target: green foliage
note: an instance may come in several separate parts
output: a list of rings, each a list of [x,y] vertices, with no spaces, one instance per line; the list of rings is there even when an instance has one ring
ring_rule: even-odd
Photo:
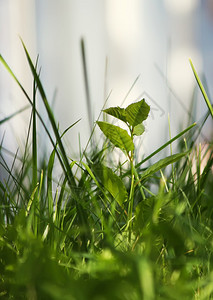
[[[120,148],[121,149],[127,151],[125,152],[133,151],[134,147],[134,146],[133,142],[131,138],[128,134],[127,131],[117,126],[104,122],[98,121],[97,123],[100,128],[105,135],[105,136],[109,138],[109,139],[115,146]]]
[[[164,168],[169,165],[174,163],[183,157],[187,154],[189,153],[187,152],[182,152],[184,153],[180,153],[169,156],[160,160],[156,163],[147,168],[143,173],[140,179],[141,180],[143,180],[150,177],[152,175],[163,168]]]
[[[143,124],[139,124],[135,126],[133,130],[133,135],[139,136],[143,134],[145,130],[144,125]]]
[[[212,246],[213,242],[213,205],[212,201],[213,185],[212,165],[213,161],[213,150],[212,142],[202,148],[194,142],[204,123],[199,128],[193,124],[168,141],[141,161],[135,155],[134,138],[143,134],[144,130],[143,122],[148,117],[149,107],[144,100],[131,104],[126,108],[114,107],[103,110],[104,112],[124,122],[128,131],[106,122],[96,121],[109,143],[105,140],[101,149],[93,145],[89,151],[85,149],[79,161],[67,156],[68,151],[63,142],[63,135],[77,123],[75,122],[61,134],[37,72],[37,61],[35,67],[25,47],[26,56],[34,79],[32,100],[5,61],[0,55],[0,60],[15,80],[25,95],[32,108],[32,125],[30,121],[28,133],[32,132],[31,143],[27,137],[23,157],[19,157],[18,152],[13,155],[11,165],[6,161],[3,141],[0,147],[0,168],[7,174],[0,184],[0,299],[72,299],[76,300],[119,299],[134,300],[175,299],[204,300],[213,298],[212,280],[213,276]],[[51,153],[41,161],[36,158],[39,154],[37,124],[38,118],[43,125],[45,131],[52,144]],[[144,163],[177,140],[179,140],[179,152],[159,160],[155,163],[144,168]],[[37,111],[38,92],[45,106],[53,131],[53,137]],[[115,163],[110,143],[125,152],[127,161]],[[12,115],[3,119],[0,124],[11,121]],[[172,164],[172,171],[163,169]]]
[[[112,107],[110,108],[104,110],[102,110],[106,113],[125,122],[126,124],[127,122],[127,113],[125,109],[124,108],[116,107]]]
[[[149,105],[146,103],[144,99],[141,100],[141,101],[134,103],[130,104],[129,106],[124,109],[125,108],[116,107],[112,107],[104,110],[104,112],[117,118],[134,127],[139,124],[140,124],[145,120],[147,119],[150,109]]]
[[[118,204],[122,207],[123,207],[123,203],[127,200],[127,192],[124,184],[120,178],[120,177],[115,174],[110,168],[105,166],[100,163],[98,163],[92,165],[92,169],[93,171],[96,175],[97,180],[101,182],[106,190],[110,193]]]
[[[143,121],[147,119],[150,109],[149,105],[146,103],[144,99],[141,100],[141,101],[134,103],[130,104],[126,109],[127,117],[127,122],[133,127],[134,127],[142,123]]]
[[[115,146],[123,150],[126,150],[127,153],[134,150],[133,137],[135,135],[139,136],[143,134],[144,130],[144,126],[142,122],[147,119],[150,109],[149,105],[148,105],[143,98],[141,101],[134,103],[130,104],[128,107],[124,108],[116,107],[112,107],[104,110],[104,112],[118,119],[123,121],[128,127],[130,131],[130,135],[128,135],[126,131],[119,127],[106,122],[102,122],[98,121],[97,123],[104,134]]]

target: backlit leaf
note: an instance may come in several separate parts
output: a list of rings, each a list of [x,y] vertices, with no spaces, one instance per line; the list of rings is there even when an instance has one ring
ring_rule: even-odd
[[[141,100],[141,101],[134,103],[131,104],[125,109],[127,114],[126,114],[127,116],[126,117],[129,124],[134,127],[141,123],[145,120],[147,119],[150,110],[150,106],[146,103],[144,99]]]
[[[116,107],[111,107],[109,108],[104,110],[102,110],[106,113],[125,122],[125,123],[127,122],[126,115],[126,110],[124,108]]]
[[[143,180],[149,177],[161,169],[173,163],[174,163],[183,157],[187,154],[189,153],[187,152],[182,152],[184,153],[180,153],[172,155],[160,160],[156,163],[152,165],[144,171],[141,177],[140,176],[140,180]]]
[[[97,123],[100,128],[106,137],[117,147],[128,152],[131,151],[133,151],[134,147],[133,141],[127,132],[127,131],[117,126],[104,122],[98,121]]]
[[[141,124],[139,124],[135,126],[133,131],[133,135],[139,136],[142,135],[145,130],[144,126],[141,122]]]

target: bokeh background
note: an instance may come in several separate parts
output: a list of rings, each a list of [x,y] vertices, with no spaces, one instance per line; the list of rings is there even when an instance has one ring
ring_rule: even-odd
[[[32,78],[19,37],[22,38],[33,60],[39,55],[39,66],[41,66],[41,76],[46,92],[62,131],[79,119],[82,120],[66,134],[66,141],[72,151],[78,153],[79,135],[82,149],[89,138],[90,130],[83,72],[80,39],[84,39],[85,45],[92,116],[93,122],[97,119],[105,101],[108,97],[107,106],[125,105],[144,97],[151,107],[150,116],[146,123],[146,132],[143,138],[143,150],[146,155],[154,150],[169,138],[168,113],[170,118],[172,137],[186,127],[190,116],[191,122],[200,120],[207,110],[198,90],[189,62],[190,57],[207,87],[210,98],[213,92],[213,0],[47,0],[0,0],[0,52],[31,96],[32,92]],[[28,104],[24,96],[2,65],[0,65],[0,121]],[[0,139],[4,147],[13,151],[23,146],[28,129],[30,108],[0,127]],[[204,134],[204,139],[211,136],[212,124],[207,123]],[[45,139],[40,131],[39,135],[42,150]],[[45,113],[38,98],[38,107],[45,119]],[[196,113],[191,111],[191,100],[197,107]]]

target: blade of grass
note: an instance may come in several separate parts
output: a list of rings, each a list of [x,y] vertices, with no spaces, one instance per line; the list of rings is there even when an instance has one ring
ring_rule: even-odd
[[[102,187],[99,183],[90,167],[85,163],[82,161],[81,163],[85,168],[91,177],[94,181],[99,190],[103,193],[104,197],[105,198],[101,198],[102,202],[115,222],[119,229],[120,229],[120,228],[112,212],[108,206],[105,200],[106,199],[109,204],[110,202],[110,201],[106,193],[104,188],[102,188]]]
[[[171,164],[172,170],[172,184],[174,188],[175,179],[175,176],[173,163]],[[168,113],[168,121],[169,133],[169,137],[171,141],[171,128],[170,117]],[[173,154],[172,143],[170,145],[170,151],[171,155]]]
[[[38,75],[27,50],[22,40],[21,41],[32,73],[35,80],[42,99],[48,115],[54,133],[56,138],[57,143],[58,143],[61,154],[61,156],[63,163],[62,167],[65,169],[65,173],[68,178],[68,182],[72,191],[75,193],[72,188],[76,188],[76,184],[73,173],[72,173],[65,149],[61,139],[60,136],[56,122],[50,106],[47,99],[44,89],[40,80],[39,75]]]
[[[0,61],[4,66],[5,68],[18,85],[31,105],[33,108],[33,103],[26,91],[17,78],[9,66],[1,55],[0,56]],[[35,109],[36,113],[46,132],[54,148],[56,145],[48,129],[41,116],[37,110],[35,107]],[[61,165],[63,170],[65,171],[65,169],[63,163],[63,162],[57,149],[56,148],[56,152]]]
[[[22,40],[21,40],[31,71],[34,78],[36,82],[39,92],[47,113],[56,139],[56,143],[60,150],[60,156],[58,152],[58,157],[62,168],[64,172],[65,176],[67,176],[69,186],[72,196],[71,200],[73,201],[77,211],[79,224],[83,228],[88,228],[86,233],[82,232],[82,246],[86,252],[87,248],[87,238],[90,239],[90,234],[88,222],[88,213],[84,208],[79,202],[79,198],[77,192],[78,192],[77,188],[77,184],[75,180],[75,177],[72,171],[64,146],[56,123],[55,118],[48,101],[42,84],[28,52]]]
[[[92,140],[93,136],[97,123],[97,122],[95,122],[91,133],[89,138],[87,142],[84,150],[83,153],[82,158],[83,156],[84,154],[85,156],[86,150],[87,150],[89,145]],[[97,121],[99,121],[100,118],[103,110],[106,105],[107,102],[110,97],[110,96],[112,92],[111,90],[110,92],[104,103],[100,112],[98,116]]]
[[[25,106],[14,113],[5,118],[1,120],[0,121],[0,125],[1,125],[6,122],[10,120],[12,118],[26,110],[31,106],[28,105],[26,106]]]
[[[195,123],[194,123],[187,128],[181,132],[173,138],[164,144],[148,156],[135,166],[135,168],[137,168],[145,162],[151,158],[162,150],[173,142],[179,138],[187,132],[197,124]]]
[[[39,114],[37,110],[36,111],[37,115],[42,123],[55,150],[61,166],[64,172],[65,176],[67,176],[68,182],[69,187],[76,204],[77,205],[79,200],[77,194],[77,185],[75,181],[75,178],[72,172],[60,135],[56,124],[55,119],[49,104],[44,90],[40,80],[39,76],[36,71],[33,64],[28,52],[22,40],[21,40],[28,62],[35,81],[45,107],[52,127],[54,133],[56,138],[56,142],[55,144],[43,120]],[[33,107],[33,103],[27,93],[14,74],[6,62],[0,54],[0,60],[19,86]],[[82,216],[81,220],[87,220],[87,216],[86,213],[80,205],[78,205],[78,210]],[[83,227],[87,227],[87,225],[84,221],[82,224]],[[57,143],[59,145],[60,153],[56,147]]]
[[[23,161],[20,174],[19,179],[20,183],[23,182],[24,176],[25,168],[27,164],[27,156],[29,141],[30,137],[30,133],[31,127],[33,116],[33,111],[32,109],[31,113],[28,127],[26,139],[24,150]],[[18,198],[19,200],[20,194],[19,192]],[[35,185],[33,188],[34,189],[36,185],[36,182]]]
[[[182,153],[174,154],[165,158],[162,159],[152,165],[143,172],[141,176],[140,181],[141,181],[148,178],[161,169],[173,163],[174,163],[183,157],[188,154],[188,152],[184,152]]]
[[[124,104],[126,100],[133,88],[136,84],[140,77],[140,73],[136,78],[131,86],[127,92],[121,104],[121,106],[124,105]]]
[[[68,125],[68,129],[67,127],[63,132],[60,137],[62,138],[66,133],[67,132],[74,126],[79,122],[82,120],[80,119],[78,119],[78,120],[69,126]]]
[[[192,69],[197,82],[203,96],[210,113],[211,113],[212,119],[213,117],[213,108],[211,103],[206,92],[202,83],[199,77],[191,60],[190,58],[189,60],[190,64]]]
[[[81,40],[81,53],[82,57],[83,69],[84,78],[86,94],[87,107],[89,122],[90,130],[92,133],[93,125],[93,120],[91,108],[91,102],[89,88],[89,83],[87,69],[86,57],[85,50],[85,45],[83,37]]]
[[[24,192],[24,189],[22,185],[20,184],[20,180],[17,179],[16,176],[13,175],[7,163],[4,158],[1,154],[0,152],[0,159],[1,157],[0,164],[5,170],[13,180],[13,182],[17,189],[17,191],[23,190]],[[23,201],[24,204],[24,198],[22,194],[20,192],[21,197]],[[16,159],[16,155],[15,154],[14,159]],[[11,194],[10,192],[9,194]]]
[[[37,123],[36,116],[36,96],[37,88],[35,78],[33,81],[33,98],[32,117],[32,161],[33,167],[32,165],[33,171],[32,181],[33,189],[36,187],[38,181],[37,174],[38,170],[37,159],[37,130],[36,121]],[[36,235],[37,233],[38,219],[36,214],[36,210],[38,207],[38,189],[36,189],[34,197],[34,231]],[[38,62],[38,56],[37,58],[35,68],[37,68]]]
[[[51,218],[53,211],[53,199],[52,192],[53,187],[52,186],[53,180],[52,176],[54,163],[55,157],[55,150],[53,150],[50,156],[48,164],[47,173],[47,192],[48,206],[49,218]]]

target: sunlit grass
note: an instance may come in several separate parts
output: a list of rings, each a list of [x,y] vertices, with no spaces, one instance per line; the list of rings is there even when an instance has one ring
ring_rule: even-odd
[[[2,143],[0,150],[0,167],[8,175],[0,184],[0,299],[139,299],[213,299],[213,263],[212,258],[213,250],[213,204],[212,200],[213,188],[213,175],[212,171],[213,155],[212,143],[199,146],[195,142],[205,123],[198,126],[194,123],[174,137],[169,140],[141,161],[133,157],[134,153],[126,149],[127,162],[121,160],[117,165],[113,159],[114,147],[105,137],[101,148],[93,143],[91,147],[83,150],[78,161],[74,160],[63,142],[63,136],[67,130],[72,130],[73,124],[64,132],[60,132],[40,79],[37,66],[38,62],[34,65],[25,47],[24,48],[33,77],[33,96],[29,96],[1,55],[0,60],[22,90],[31,106],[32,115],[26,140],[24,157],[20,157],[18,152],[13,155],[12,167],[9,167],[5,158],[5,150]],[[52,147],[49,157],[39,161],[38,157],[37,122],[41,122]],[[179,141],[179,153],[174,153],[145,168],[143,164],[175,141]],[[37,96],[38,92],[45,106],[53,134],[46,126],[37,109]],[[0,120],[0,125],[10,120],[13,116]],[[206,99],[211,116],[212,107],[210,101]],[[171,171],[165,168],[172,163]],[[157,192],[152,190],[154,184]]]

